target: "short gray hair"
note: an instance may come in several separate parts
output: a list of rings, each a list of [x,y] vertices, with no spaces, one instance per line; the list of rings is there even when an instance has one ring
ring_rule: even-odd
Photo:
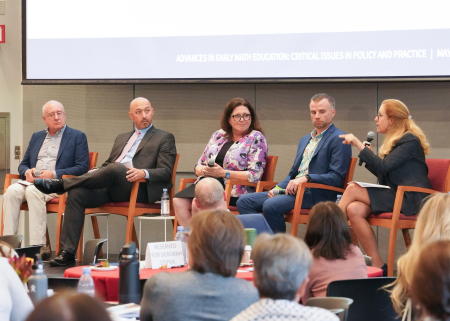
[[[204,178],[197,183],[195,189],[195,197],[199,204],[202,209],[214,209],[222,203],[223,199],[223,194],[224,190],[221,184],[217,179],[208,177],[210,178]]]
[[[277,300],[278,299],[294,300],[295,296],[301,285],[308,275],[312,262],[312,256],[308,247],[303,241],[290,235],[282,234],[276,234],[272,236],[267,234],[262,234],[257,237],[251,254],[254,264],[254,281],[261,297],[265,297]]]
[[[331,110],[335,109],[335,99],[331,96],[325,93],[319,93],[315,95],[311,98],[311,101],[316,102],[318,102],[322,100],[323,99],[327,99],[329,102],[331,106]]]
[[[55,100],[51,100],[47,102],[43,105],[42,110],[43,116],[45,116],[45,110],[47,106],[47,105],[52,104],[56,104],[61,106],[63,110],[64,114],[65,112],[65,110],[63,104],[58,101]]]

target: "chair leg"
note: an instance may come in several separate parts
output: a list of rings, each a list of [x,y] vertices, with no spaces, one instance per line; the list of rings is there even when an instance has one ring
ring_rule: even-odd
[[[409,248],[411,244],[411,238],[409,233],[409,229],[402,229],[402,232],[405,243],[408,250],[409,250]]]
[[[83,252],[83,243],[84,227],[83,227],[82,231],[81,231],[79,243],[77,253],[77,261],[81,263],[82,262]]]
[[[58,253],[60,249],[60,236],[62,231],[63,221],[63,213],[58,213],[57,221],[56,238],[55,252]]]
[[[46,244],[49,248],[50,252],[52,251],[51,248],[51,244],[49,236],[48,227],[47,225],[46,230]]]
[[[397,229],[391,227],[390,232],[389,246],[388,253],[388,263],[387,261],[388,268],[388,272],[387,276],[389,277],[393,277],[394,266],[395,258],[396,238],[397,234]]]
[[[91,216],[91,220],[93,228],[94,237],[97,239],[101,238],[100,237],[100,233],[99,230],[98,221],[96,216]],[[101,248],[99,255],[99,257],[103,257],[103,251]]]

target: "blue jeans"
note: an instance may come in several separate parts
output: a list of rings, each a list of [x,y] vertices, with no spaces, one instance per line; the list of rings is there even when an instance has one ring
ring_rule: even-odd
[[[241,215],[249,214],[262,213],[270,226],[274,233],[286,233],[286,227],[283,215],[294,209],[296,195],[280,195],[268,199],[268,192],[262,192],[260,193],[254,193],[241,196],[237,202],[237,206],[238,210]],[[305,190],[302,204],[302,208],[309,209],[313,207],[315,203],[310,190]]]

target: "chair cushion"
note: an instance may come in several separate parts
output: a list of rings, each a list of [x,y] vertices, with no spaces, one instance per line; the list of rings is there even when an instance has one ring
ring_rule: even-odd
[[[309,215],[309,214],[311,210],[312,209],[301,209],[300,214],[303,215]],[[293,215],[293,210],[292,210],[287,213],[285,214],[288,215]]]
[[[391,212],[389,213],[384,213],[377,215],[371,215],[367,218],[371,218],[388,219],[392,219],[392,217],[393,213]],[[403,214],[400,214],[399,220],[417,220],[418,215],[413,215],[407,216]]]
[[[102,205],[102,207],[129,207],[130,203],[128,202],[116,202],[118,203],[113,202],[109,202]],[[140,203],[136,203],[136,208],[147,208],[158,209],[162,206],[159,204],[154,204]]]
[[[234,211],[238,211],[237,207],[235,206],[229,206],[229,210],[232,212]]]
[[[59,204],[59,198],[55,198],[53,199],[52,199],[48,202],[46,203],[49,204]],[[66,199],[66,204],[67,202],[67,197]]]

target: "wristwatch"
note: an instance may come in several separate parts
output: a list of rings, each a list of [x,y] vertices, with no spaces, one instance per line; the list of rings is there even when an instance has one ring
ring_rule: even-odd
[[[307,183],[311,182],[311,178],[309,174],[305,175],[306,178],[307,179]]]
[[[228,171],[226,171],[225,178],[228,178],[226,179],[230,178],[230,172]]]

